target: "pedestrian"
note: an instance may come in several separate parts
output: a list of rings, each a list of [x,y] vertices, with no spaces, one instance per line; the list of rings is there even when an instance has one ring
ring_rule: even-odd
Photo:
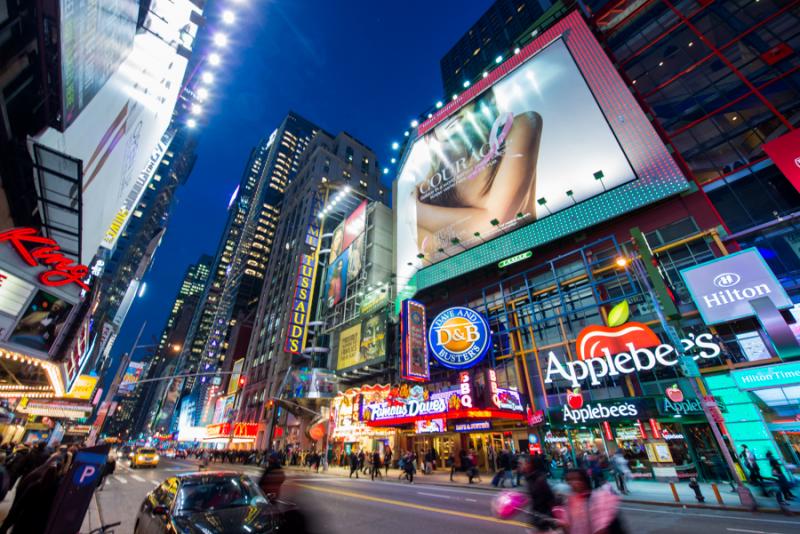
[[[464,458],[464,465],[462,466],[464,470],[467,475],[469,484],[473,484],[476,477],[480,480],[479,473],[477,466],[477,456],[475,453],[474,449],[470,449]]]
[[[404,465],[404,472],[405,476],[409,483],[413,484],[414,475],[416,471],[415,462],[415,457],[413,453],[409,451],[405,460]]]
[[[372,460],[371,479],[374,480],[376,475],[381,479],[384,477],[381,473],[381,461],[380,454],[376,449],[372,454]]]
[[[424,467],[423,471],[425,475],[431,474],[433,466],[433,454],[431,450],[427,450],[424,454]]]
[[[0,501],[4,500],[7,493],[10,488],[10,476],[7,469],[5,465],[6,461],[6,452],[0,452]]]
[[[359,455],[356,455],[355,451],[351,451],[349,459],[350,465],[350,471],[349,478],[352,478],[353,473],[355,473],[358,480],[359,476]]]
[[[362,448],[359,452],[357,459],[358,459],[358,469],[361,471],[366,475],[366,471],[364,471],[366,467],[366,456],[365,452]]]
[[[531,505],[531,523],[534,529],[538,531],[547,531],[554,530],[556,526],[553,519],[553,508],[556,503],[556,498],[547,480],[547,472],[544,460],[540,455],[536,455],[524,464],[522,468],[527,486]]]
[[[450,467],[450,482],[454,481],[454,476],[456,468],[456,463],[455,456],[452,449],[448,454],[446,462],[446,467]]]
[[[593,534],[598,533],[617,534],[625,532],[619,517],[619,496],[615,494],[606,486],[592,491],[592,480],[585,469],[574,469],[567,472],[566,479],[572,491],[566,502],[566,516],[561,522],[569,534]]]
[[[387,444],[384,449],[384,462],[385,474],[388,478],[388,471],[390,467],[392,460],[392,456],[393,456],[391,448]]]
[[[627,482],[633,477],[629,467],[629,463],[621,448],[618,448],[612,458],[611,463],[614,473],[617,489],[624,494],[629,494]]]
[[[276,499],[279,497],[281,487],[285,480],[285,475],[282,468],[280,455],[276,452],[272,452],[267,461],[267,466],[262,474],[258,484],[261,489],[268,498]]]
[[[771,468],[772,477],[776,480],[781,496],[786,500],[794,499],[794,495],[791,491],[791,485],[783,472],[782,466],[772,453],[771,451],[767,451],[766,456]]]

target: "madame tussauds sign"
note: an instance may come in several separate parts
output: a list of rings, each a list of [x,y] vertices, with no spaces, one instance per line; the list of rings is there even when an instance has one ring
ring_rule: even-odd
[[[599,385],[601,377],[616,376],[651,370],[657,366],[668,367],[677,365],[679,361],[679,353],[673,345],[662,343],[656,334],[645,324],[634,322],[625,322],[628,315],[628,304],[624,301],[609,312],[609,326],[588,326],[579,335],[576,344],[577,360],[561,362],[553,351],[549,352],[545,383],[551,383],[555,377],[570,381],[573,387],[579,387],[581,382],[588,380],[590,385]],[[681,340],[683,352],[695,360],[716,358],[720,353],[720,347],[714,342],[711,333],[704,333],[699,335],[690,334],[688,338]]]

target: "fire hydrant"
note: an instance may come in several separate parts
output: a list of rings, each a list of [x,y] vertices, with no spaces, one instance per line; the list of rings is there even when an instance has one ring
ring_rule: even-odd
[[[694,491],[697,501],[701,503],[705,502],[705,498],[702,493],[700,486],[696,479],[697,478],[692,477],[689,483],[689,487]]]

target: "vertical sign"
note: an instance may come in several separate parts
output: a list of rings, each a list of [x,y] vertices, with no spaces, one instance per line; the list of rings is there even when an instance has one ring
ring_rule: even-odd
[[[316,255],[302,254],[300,258],[300,263],[296,280],[295,290],[292,307],[284,349],[286,353],[301,354],[305,346],[307,331],[307,326],[310,314],[310,306],[315,280],[317,263]]]
[[[795,188],[800,191],[800,130],[797,129],[762,145],[763,150],[767,154]]]
[[[429,358],[427,349],[425,308],[423,304],[414,300],[409,299],[402,301],[401,316],[401,352],[400,356],[401,364],[401,378],[405,380],[424,382],[430,380]]]

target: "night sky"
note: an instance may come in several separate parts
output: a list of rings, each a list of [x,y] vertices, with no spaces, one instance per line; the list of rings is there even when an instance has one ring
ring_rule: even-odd
[[[195,262],[202,253],[215,254],[226,219],[226,206],[239,181],[250,150],[261,137],[269,135],[291,109],[334,134],[345,130],[376,151],[382,167],[390,164],[392,141],[400,141],[412,118],[443,97],[439,60],[491,4],[491,0],[404,0],[397,2],[378,0],[217,0],[206,11],[211,30],[222,8],[228,6],[237,11],[237,21],[227,33],[230,39],[203,115],[197,164],[186,185],[179,189],[166,235],[145,278],[147,292],[133,304],[111,354],[118,355],[129,350],[143,322],[148,321],[140,344],[149,343],[160,335],[187,265]],[[141,360],[148,352],[143,348],[133,356]]]

